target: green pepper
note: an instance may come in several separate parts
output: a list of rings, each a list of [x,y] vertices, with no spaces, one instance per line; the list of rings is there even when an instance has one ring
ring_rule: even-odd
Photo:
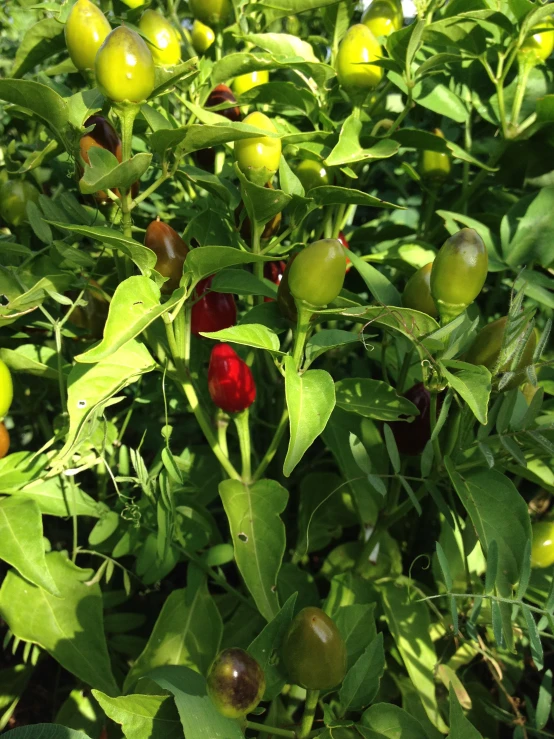
[[[451,158],[449,153],[430,150],[422,150],[418,170],[421,177],[429,182],[433,184],[439,184],[445,182],[449,177],[451,170]],[[445,138],[439,128],[433,132],[438,136]]]
[[[314,607],[306,607],[295,616],[285,636],[281,651],[285,669],[290,682],[309,690],[325,690],[333,688],[342,683],[346,670],[346,645],[336,625],[321,609]]]
[[[215,40],[215,33],[210,27],[198,20],[195,20],[192,27],[191,38],[192,44],[195,50],[199,54],[203,54],[211,47]]]
[[[445,241],[434,262],[431,274],[431,293],[439,311],[442,323],[447,323],[463,312],[475,299],[481,291],[486,280],[488,269],[488,255],[482,239],[474,229],[464,228]]]
[[[554,49],[554,21],[550,18],[546,18],[536,25],[532,31],[536,29],[543,29],[527,37],[522,46],[519,53],[520,62],[523,61],[536,64],[547,61]]]
[[[178,34],[171,24],[159,13],[150,9],[145,11],[140,20],[139,28],[145,38],[146,38],[155,64],[162,66],[173,66],[179,63],[181,56],[180,40]]]
[[[37,188],[29,182],[25,180],[9,180],[0,185],[0,215],[5,222],[10,225],[16,227],[27,221],[26,207],[28,202],[38,203],[39,193]]]
[[[419,269],[411,276],[406,285],[402,297],[402,302],[404,307],[422,312],[434,318],[438,318],[438,311],[431,294],[430,280],[433,262],[431,262]]]
[[[242,139],[235,142],[235,157],[240,169],[247,178],[254,183],[263,186],[272,178],[278,169],[281,155],[281,141],[279,137],[257,137]],[[263,130],[276,133],[277,129],[269,118],[261,112],[253,112],[244,119],[243,123]]]
[[[232,84],[234,93],[237,95],[241,95],[258,86],[267,83],[269,80],[269,72],[264,70],[260,70],[238,76],[234,79]]]
[[[532,538],[531,561],[532,567],[544,568],[549,567],[554,563],[554,522],[550,521],[541,521],[532,524]]]
[[[346,266],[346,259],[342,245],[337,239],[324,239],[313,243],[298,254],[291,267],[288,277],[288,286],[295,299],[304,301],[316,308],[321,308],[330,303],[339,295],[344,283]]]
[[[351,95],[355,95],[367,93],[378,85],[383,76],[383,68],[372,63],[383,57],[381,47],[373,34],[366,25],[358,24],[351,27],[346,33],[340,45],[336,60],[336,72],[341,86]]]
[[[155,79],[155,70],[153,58],[148,46],[138,33],[125,26],[120,26],[112,31],[101,46],[96,57],[95,67],[97,84],[101,92],[109,99],[115,102],[129,101],[134,102],[140,102],[148,98],[154,89]]]
[[[0,419],[4,418],[10,409],[13,398],[13,384],[10,371],[6,364],[0,359]]]
[[[68,17],[64,27],[66,45],[72,61],[78,70],[93,69],[97,53],[106,38],[110,34],[111,28],[110,24],[100,9],[89,0],[77,0]]]
[[[493,371],[497,365],[504,340],[508,317],[503,317],[488,324],[481,329],[464,358],[466,362],[477,365],[482,365]],[[527,340],[516,367],[512,370],[517,374],[502,388],[508,390],[519,386],[525,379],[525,370],[532,362],[537,343],[537,335],[533,329]],[[511,359],[501,367],[497,369],[497,373],[504,373],[511,370]],[[521,334],[525,333],[526,327],[522,329]]]
[[[258,704],[262,698],[265,690],[265,677],[262,669],[256,660],[241,648],[227,648],[218,655],[210,668],[207,678],[207,692],[218,711],[229,718],[241,718],[253,710]],[[225,345],[218,345],[218,349]]]
[[[229,18],[232,12],[232,5],[231,0],[189,0],[189,6],[195,19],[200,20],[201,22],[210,26],[218,26],[224,24]]]
[[[399,0],[373,0],[365,12],[362,18],[362,23],[368,27],[375,37],[387,36],[401,28],[403,24],[403,14],[401,4]]]
[[[145,4],[146,4],[146,0],[121,0],[124,4],[133,9],[137,8]]]
[[[306,193],[313,188],[330,184],[330,178],[327,171],[320,161],[318,162],[312,159],[305,159],[297,166],[295,172],[298,178],[299,178]]]

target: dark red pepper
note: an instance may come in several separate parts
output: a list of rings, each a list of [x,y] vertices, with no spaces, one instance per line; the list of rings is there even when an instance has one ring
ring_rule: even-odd
[[[218,407],[228,413],[239,413],[252,405],[256,396],[256,389],[254,379],[251,371],[247,364],[243,361],[229,345],[223,343],[217,345],[212,349],[208,372],[208,389],[213,402]]]
[[[344,232],[341,231],[337,237],[339,241],[346,249],[350,250],[349,244],[347,240],[346,239]],[[347,273],[350,269],[352,265],[351,261],[347,256],[346,261],[346,271]]]
[[[286,268],[286,264],[283,260],[278,262],[266,262],[264,265],[264,278],[279,286]],[[272,298],[265,297],[263,302],[273,302]]]
[[[187,245],[177,232],[170,226],[159,219],[150,222],[145,235],[145,245],[156,254],[157,260],[154,268],[163,276],[169,278],[163,285],[161,289],[162,293],[170,293],[179,287],[179,283],[183,274],[183,267],[188,251]]]
[[[191,328],[193,334],[198,335],[202,332],[215,332],[235,325],[237,318],[237,309],[233,296],[229,294],[210,291],[213,275],[198,283],[196,290],[196,297],[200,298],[192,305]]]
[[[404,455],[420,455],[431,436],[431,423],[430,414],[431,396],[429,391],[422,383],[418,383],[408,390],[403,396],[414,404],[418,409],[420,413],[412,422],[398,421],[390,423],[399,452]],[[438,397],[437,410],[439,411],[442,404],[442,396]]]

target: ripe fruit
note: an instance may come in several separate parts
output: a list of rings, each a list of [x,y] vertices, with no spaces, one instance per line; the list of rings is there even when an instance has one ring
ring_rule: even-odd
[[[193,334],[198,335],[202,332],[214,332],[236,325],[237,310],[233,295],[226,293],[219,293],[210,290],[213,275],[198,283],[195,293],[199,299],[192,305],[191,324],[191,330]]]
[[[330,303],[338,296],[343,286],[346,267],[346,260],[341,243],[336,239],[322,239],[305,248],[298,254],[291,267],[288,277],[288,283],[291,293],[296,299],[304,301],[317,308],[321,308]]]
[[[284,272],[286,268],[286,264],[283,260],[278,262],[266,262],[264,265],[264,278],[279,286],[282,280]],[[263,302],[273,302],[272,298],[265,297]]]
[[[125,26],[120,26],[112,31],[101,46],[96,57],[95,67],[97,84],[102,94],[114,102],[121,102],[125,101],[140,102],[148,98],[154,89],[155,79],[155,69],[152,55],[145,41],[135,32]]]
[[[532,566],[542,568],[550,567],[554,562],[554,522],[548,521],[540,521],[532,524],[532,539],[531,562]]]
[[[218,407],[228,413],[238,413],[248,408],[254,401],[256,397],[256,389],[252,372],[248,366],[228,344],[218,344],[212,349],[208,371],[208,389],[213,402]]]
[[[311,159],[304,159],[298,166],[295,171],[306,193],[313,188],[330,184],[330,178],[328,173],[324,166],[321,163]]]
[[[362,21],[376,37],[387,36],[401,28],[403,23],[403,18],[402,7],[399,0],[373,0],[367,9],[363,16]]]
[[[148,41],[148,46],[150,50],[155,64],[163,66],[173,66],[179,63],[181,56],[180,40],[176,30],[173,27],[170,22],[165,19],[163,15],[153,10],[149,9],[142,16],[139,25],[141,31]]]
[[[10,371],[6,364],[0,359],[0,419],[4,418],[10,409],[13,398],[13,384]]]
[[[4,458],[7,454],[9,450],[10,446],[10,436],[8,431],[4,423],[0,423],[0,459]]]
[[[438,311],[431,294],[430,281],[433,262],[429,262],[428,264],[420,268],[411,276],[406,285],[402,297],[402,302],[404,307],[425,313],[434,318],[438,318]]]
[[[356,24],[347,31],[340,45],[336,60],[336,71],[341,86],[350,94],[364,94],[377,86],[383,77],[383,68],[371,63],[381,58],[382,54],[381,46],[367,26],[360,24]]]
[[[9,180],[0,185],[0,215],[5,222],[10,225],[16,227],[27,221],[26,207],[28,202],[32,202],[37,203],[39,198],[39,192],[37,188],[29,182],[25,180]]]
[[[161,288],[163,293],[170,293],[179,287],[179,283],[183,273],[183,267],[188,251],[187,245],[176,231],[169,225],[158,219],[149,224],[145,237],[145,246],[155,252],[157,258],[155,270],[168,279]]]
[[[210,27],[198,20],[195,20],[192,27],[191,38],[192,43],[195,50],[198,54],[204,53],[211,47],[215,40],[215,33]]]
[[[269,72],[265,70],[260,70],[241,75],[235,78],[232,84],[235,94],[242,95],[255,87],[268,82],[269,80]]]
[[[262,186],[269,182],[278,169],[281,155],[281,138],[261,136],[250,138],[242,139],[235,142],[235,157],[240,169],[247,178],[254,183]],[[272,121],[265,114],[258,112],[253,112],[244,119],[245,124],[274,133],[278,132]]]
[[[236,99],[231,89],[226,84],[218,84],[211,92],[205,104],[205,107],[215,107],[227,103],[235,103]],[[240,121],[241,117],[240,108],[237,106],[221,109],[218,113],[231,121]]]
[[[218,711],[229,718],[241,718],[253,710],[258,704],[262,698],[265,690],[265,677],[262,669],[256,660],[241,648],[228,648],[219,653],[209,670],[207,678],[207,692]]]
[[[88,284],[88,288],[85,291],[83,297],[87,302],[87,306],[78,306],[71,311],[70,320],[72,324],[88,331],[89,336],[96,339],[101,339],[102,337],[109,310],[109,304],[104,295],[101,287],[96,281],[91,279]],[[68,294],[73,300],[77,298],[78,293],[74,291]]]
[[[225,23],[229,18],[232,12],[232,5],[231,0],[189,0],[189,6],[195,18],[205,24],[212,26],[218,26]]]
[[[89,0],[77,0],[68,17],[64,28],[66,45],[71,59],[78,70],[93,69],[97,53],[106,38],[110,34],[111,28],[110,24],[100,9]]]
[[[421,383],[417,383],[402,396],[413,403],[420,412],[411,423],[404,421],[395,421],[389,423],[399,451],[402,455],[420,455],[431,436],[431,418],[430,414],[431,398],[429,390]],[[439,395],[438,408],[443,403]]]
[[[308,607],[301,610],[293,620],[285,636],[281,650],[285,669],[291,682],[309,690],[328,690],[342,683],[346,670],[346,645],[336,625],[320,608]]]

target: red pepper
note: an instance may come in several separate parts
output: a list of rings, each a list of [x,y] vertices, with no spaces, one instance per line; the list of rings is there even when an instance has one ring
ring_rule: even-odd
[[[235,325],[237,318],[237,309],[233,296],[229,294],[213,292],[209,289],[213,279],[213,275],[198,283],[196,290],[197,302],[192,306],[191,329],[193,334],[198,335],[202,332],[215,332]]]
[[[431,436],[431,425],[430,410],[431,398],[429,390],[422,383],[418,383],[408,390],[403,396],[414,404],[418,409],[420,413],[410,424],[404,421],[396,421],[389,424],[393,433],[400,454],[407,455],[418,455],[422,453],[425,446]],[[437,411],[439,411],[442,404],[442,397],[438,396]]]
[[[348,241],[346,239],[344,232],[341,231],[338,236],[339,241],[345,248],[349,250],[350,249]],[[346,271],[347,273],[350,269],[352,265],[351,261],[347,256],[346,261]]]
[[[256,388],[252,372],[248,366],[228,344],[221,343],[215,346],[211,353],[208,374],[208,387],[211,398],[215,405],[228,413],[238,413],[246,409],[254,402],[256,395]]]
[[[286,268],[286,262],[282,261],[277,262],[266,262],[264,266],[264,277],[278,286],[282,280],[283,274]],[[274,299],[265,297],[263,302],[273,302]]]
[[[220,84],[213,89],[208,98],[205,105],[207,107],[214,107],[226,103],[232,103],[236,102],[236,98],[230,88],[226,85]],[[219,114],[234,122],[241,121],[240,107],[236,106],[218,111]]]

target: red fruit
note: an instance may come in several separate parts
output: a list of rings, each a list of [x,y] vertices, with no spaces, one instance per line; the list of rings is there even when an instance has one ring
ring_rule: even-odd
[[[208,98],[205,105],[207,107],[214,107],[226,103],[232,103],[236,102],[236,98],[230,88],[224,84],[220,84],[213,89]],[[231,121],[236,122],[241,120],[241,115],[239,107],[236,106],[218,111],[219,114]]]
[[[214,332],[236,325],[237,311],[233,296],[229,294],[213,292],[209,290],[213,279],[213,275],[198,283],[196,290],[196,295],[199,299],[192,305],[191,328],[193,334],[198,335],[202,332]]]
[[[430,404],[431,400],[430,392],[425,387],[423,383],[419,383],[410,388],[403,396],[413,403],[418,409],[420,413],[412,422],[398,421],[390,423],[399,452],[406,455],[420,455],[431,436]],[[439,396],[436,410],[439,410],[443,400]]]
[[[286,266],[286,262],[282,261],[277,262],[266,262],[264,266],[264,277],[278,286],[282,279]],[[263,302],[273,302],[273,299],[265,297]]]
[[[345,237],[344,232],[341,231],[337,237],[339,241],[346,249],[350,249],[349,244]],[[346,271],[347,273],[350,269],[352,265],[351,261],[347,256],[346,261]]]
[[[215,405],[228,413],[238,413],[246,409],[254,402],[256,395],[256,388],[252,373],[248,366],[228,344],[218,344],[212,349],[208,372],[208,387],[210,395]]]
[[[0,459],[6,456],[9,450],[10,446],[10,436],[8,431],[4,423],[0,423]]]

